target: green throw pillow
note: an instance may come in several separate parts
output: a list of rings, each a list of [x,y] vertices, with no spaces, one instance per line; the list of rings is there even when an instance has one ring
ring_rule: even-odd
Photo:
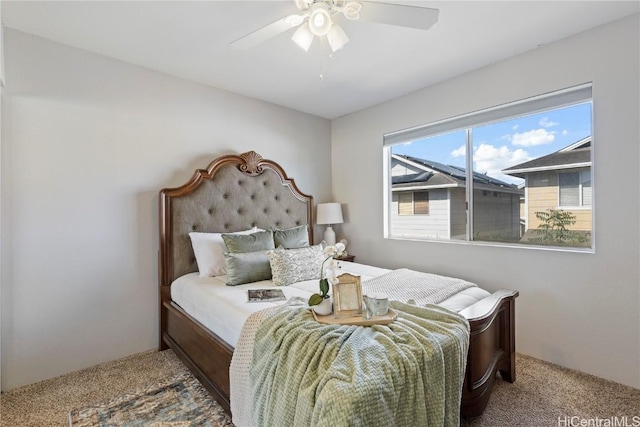
[[[309,246],[308,232],[307,225],[303,225],[282,230],[273,230],[273,235],[274,245],[276,248],[281,247],[288,249],[300,248]]]
[[[227,286],[234,286],[264,280],[269,280],[272,276],[269,259],[266,251],[255,251],[257,252],[239,253],[225,253],[224,255],[227,273]]]
[[[228,253],[245,253],[275,249],[273,237],[273,231],[268,230],[266,231],[261,231],[247,235],[231,234],[222,234],[222,239],[224,240]]]

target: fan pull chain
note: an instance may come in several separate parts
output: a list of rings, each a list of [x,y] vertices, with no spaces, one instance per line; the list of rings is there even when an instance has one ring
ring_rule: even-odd
[[[320,65],[320,71],[319,76],[320,80],[324,80],[325,58],[324,56],[321,56]],[[334,53],[330,53],[328,56],[329,60],[333,60],[335,57]]]

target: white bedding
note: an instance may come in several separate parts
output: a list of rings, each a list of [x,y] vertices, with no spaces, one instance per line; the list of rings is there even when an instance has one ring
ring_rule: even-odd
[[[173,301],[179,305],[189,314],[233,347],[237,344],[243,325],[251,313],[284,303],[283,301],[275,302],[248,302],[247,290],[252,289],[276,288],[282,289],[287,299],[296,296],[307,298],[313,293],[318,292],[318,280],[312,280],[300,282],[284,287],[277,287],[270,281],[263,281],[237,286],[226,286],[226,276],[208,277],[201,278],[198,273],[190,273],[175,280],[171,287],[171,296]],[[478,287],[472,287],[464,290],[440,303],[439,306],[458,312],[491,294]],[[391,270],[350,262],[339,262],[340,271],[360,276],[362,281],[387,273]]]

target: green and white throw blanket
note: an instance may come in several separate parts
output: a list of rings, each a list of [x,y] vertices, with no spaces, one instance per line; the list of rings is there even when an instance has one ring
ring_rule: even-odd
[[[234,423],[239,426],[417,426],[450,426],[459,424],[459,410],[469,339],[469,326],[466,318],[431,303],[423,307],[392,301],[390,306],[399,313],[397,320],[390,324],[368,327],[318,324],[303,299],[294,298],[284,305],[255,313],[247,320],[234,354],[231,369],[231,406]]]

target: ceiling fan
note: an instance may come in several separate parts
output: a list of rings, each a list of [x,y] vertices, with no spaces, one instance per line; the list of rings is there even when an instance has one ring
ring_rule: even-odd
[[[293,41],[304,50],[308,51],[315,36],[321,37],[326,36],[331,50],[335,52],[343,47],[350,40],[345,32],[335,21],[334,17],[341,14],[348,20],[355,21],[359,20],[413,28],[427,30],[438,21],[438,9],[395,4],[353,0],[293,0],[301,13],[286,16],[231,43],[234,48],[241,49],[249,49],[294,27],[298,27],[292,37]]]

